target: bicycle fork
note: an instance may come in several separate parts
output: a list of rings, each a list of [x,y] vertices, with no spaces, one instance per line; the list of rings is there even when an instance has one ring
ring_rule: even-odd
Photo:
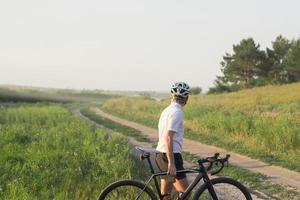
[[[214,200],[218,200],[218,198],[213,186],[212,182],[211,181],[209,178],[206,170],[202,163],[199,163],[201,167],[200,169],[201,169],[203,176],[203,180],[207,187],[209,192],[213,199]]]
[[[213,200],[218,200],[218,198],[212,183],[207,174],[205,173],[203,176],[204,183],[205,183],[211,196],[212,196]]]

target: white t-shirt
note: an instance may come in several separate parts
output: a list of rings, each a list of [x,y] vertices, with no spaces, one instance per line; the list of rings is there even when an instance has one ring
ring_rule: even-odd
[[[164,138],[165,134],[167,134],[169,130],[170,131],[174,131],[175,133],[173,137],[173,153],[181,153],[184,133],[183,120],[183,108],[180,104],[173,102],[166,108],[165,108],[160,117],[158,126],[159,134],[159,139],[158,144],[156,150],[166,153],[166,146]]]

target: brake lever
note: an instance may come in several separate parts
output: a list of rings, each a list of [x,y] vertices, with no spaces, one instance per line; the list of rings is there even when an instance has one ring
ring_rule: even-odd
[[[139,156],[140,161],[141,160],[144,160],[145,158],[142,152]]]
[[[218,174],[221,170],[222,172],[222,170],[226,165],[228,168],[229,164],[229,159],[230,155],[228,154],[227,153],[226,157],[219,159],[218,158],[216,163],[215,161],[215,165],[219,167],[219,164],[221,164],[221,166],[218,170],[211,172],[211,176],[212,175]]]
[[[229,160],[230,154],[227,154],[226,157],[226,165],[228,168],[229,164]]]

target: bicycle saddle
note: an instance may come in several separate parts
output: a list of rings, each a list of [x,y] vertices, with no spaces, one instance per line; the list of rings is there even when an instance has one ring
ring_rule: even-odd
[[[160,153],[160,152],[153,148],[143,147],[137,147],[139,146],[135,147],[136,149],[141,151],[142,152],[141,156],[141,160],[144,160],[142,159],[146,158],[150,157],[150,154],[153,153]]]

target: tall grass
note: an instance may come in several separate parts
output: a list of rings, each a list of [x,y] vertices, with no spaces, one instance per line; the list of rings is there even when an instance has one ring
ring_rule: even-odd
[[[230,166],[231,167],[226,167],[221,171],[221,175],[231,177],[241,182],[247,186],[251,190],[257,190],[271,196],[275,196],[282,200],[286,199],[290,200],[293,199],[297,199],[300,193],[290,188],[286,188],[285,186],[280,185],[269,182],[268,177],[261,174],[252,172],[248,170],[242,169],[238,167]],[[151,143],[151,141],[141,133],[138,131],[129,127],[124,126],[110,120],[102,117],[98,115],[93,111],[85,108],[80,111],[85,116],[99,124],[100,124],[112,130],[119,132],[124,135],[134,138],[139,141]],[[187,152],[183,152],[183,159],[195,165],[200,158]],[[153,181],[152,184],[153,187]]]
[[[96,129],[93,125],[81,121],[75,117],[67,110],[59,106],[54,106],[33,105],[31,106],[25,106],[9,108],[0,107],[0,138],[0,199],[14,200],[19,199],[25,200],[30,199],[96,199],[101,190],[110,182],[124,178],[136,178],[140,177],[142,173],[138,162],[136,162],[135,158],[130,156],[130,150],[128,146],[128,141],[123,137],[117,134],[107,135],[105,131]]]
[[[222,147],[263,160],[272,164],[280,165],[300,172],[300,83],[282,86],[270,86],[247,90],[234,93],[217,95],[206,95],[199,97],[191,97],[187,105],[184,110],[185,116],[186,137],[206,143]],[[126,98],[112,99],[103,104],[102,109],[122,117],[156,128],[160,113],[169,103],[169,100],[158,102],[152,100],[141,98]]]

